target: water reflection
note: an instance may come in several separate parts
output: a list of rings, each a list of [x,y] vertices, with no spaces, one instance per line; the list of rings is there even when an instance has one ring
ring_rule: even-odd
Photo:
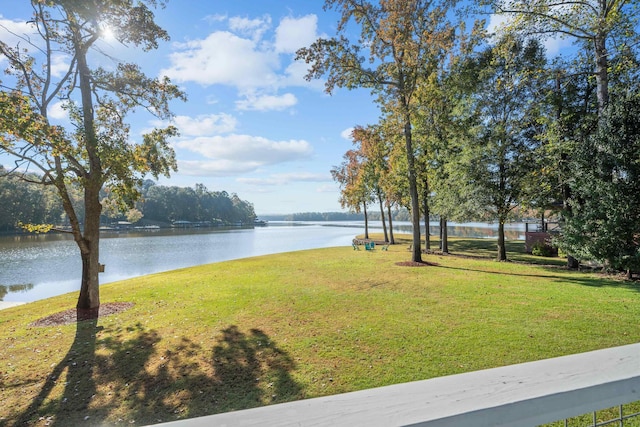
[[[25,292],[29,290],[33,289],[34,285],[30,283],[28,284],[3,285],[0,284],[0,301],[3,301],[3,298],[9,293],[16,293]]]

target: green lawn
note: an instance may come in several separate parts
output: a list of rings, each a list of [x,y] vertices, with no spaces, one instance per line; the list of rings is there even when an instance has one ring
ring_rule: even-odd
[[[424,255],[430,266],[405,268],[395,263],[410,260],[407,240],[384,251],[354,251],[351,246],[273,255],[207,265],[148,276],[101,286],[102,302],[134,302],[132,309],[91,322],[52,327],[32,327],[31,321],[75,306],[75,293],[0,311],[0,425],[44,425],[148,424],[470,371],[632,343],[640,341],[640,286],[594,273],[566,271],[560,261],[524,255],[522,242],[509,242],[510,263],[493,262],[495,242],[483,240],[453,240],[450,249],[458,256]]]

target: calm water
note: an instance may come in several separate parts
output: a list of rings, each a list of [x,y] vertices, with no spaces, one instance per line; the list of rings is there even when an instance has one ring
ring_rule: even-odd
[[[121,233],[106,233],[101,236],[100,259],[107,269],[100,276],[101,284],[148,274],[209,263],[275,253],[317,248],[349,245],[354,236],[363,232],[362,223],[306,223],[302,224],[270,223],[269,226],[252,229],[212,230],[167,230]],[[28,302],[79,290],[81,267],[79,252],[75,243],[68,235],[53,234],[33,236],[0,236],[0,301]],[[497,227],[485,224],[468,224],[449,227],[449,235],[495,238]],[[511,228],[509,238],[519,238],[524,228],[520,225]],[[393,226],[400,232],[410,232],[410,224],[400,223]],[[380,232],[380,222],[370,224],[374,232]],[[437,229],[433,223],[430,232],[436,235]]]

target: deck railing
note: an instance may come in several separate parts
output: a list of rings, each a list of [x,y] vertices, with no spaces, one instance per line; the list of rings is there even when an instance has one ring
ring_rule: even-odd
[[[624,346],[509,366],[317,398],[166,423],[172,427],[230,426],[453,426],[457,427],[506,426],[536,426],[565,419],[599,410],[640,400],[640,343]],[[622,426],[626,416],[621,414],[618,423]],[[599,425],[594,416],[593,425]]]
[[[636,427],[640,426],[640,413],[637,408],[640,406],[640,401],[630,405],[620,405],[616,408],[611,408],[608,410],[597,411],[581,416],[563,420],[563,422],[550,424],[547,426],[554,427],[558,426],[571,427],[576,426],[587,427],[620,426]]]

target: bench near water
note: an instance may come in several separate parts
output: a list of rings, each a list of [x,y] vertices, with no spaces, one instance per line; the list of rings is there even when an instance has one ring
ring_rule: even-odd
[[[237,426],[402,426],[456,427],[534,426],[640,400],[640,343],[624,346],[533,362],[347,393],[173,422],[163,425],[172,427]]]
[[[374,250],[377,245],[381,247],[383,251],[387,251],[390,244],[386,242],[380,243],[381,242],[376,243],[375,241],[368,239],[353,239],[352,246],[354,250],[360,250],[360,246],[364,246],[365,250],[369,251],[370,250]]]

